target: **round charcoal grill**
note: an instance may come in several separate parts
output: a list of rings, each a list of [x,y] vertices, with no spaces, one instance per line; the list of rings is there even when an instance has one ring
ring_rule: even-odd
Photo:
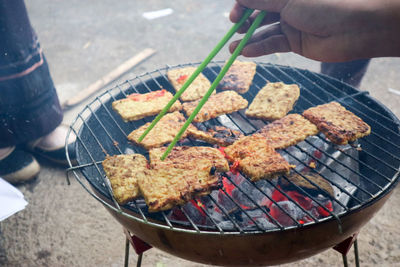
[[[163,68],[137,77],[107,91],[93,100],[77,117],[71,126],[71,130],[77,135],[76,149],[78,165],[70,167],[76,178],[92,196],[102,203],[111,214],[129,231],[151,245],[179,257],[203,263],[225,265],[253,265],[280,264],[308,257],[338,244],[355,233],[377,212],[387,199],[398,181],[400,161],[400,149],[399,120],[386,108],[363,91],[359,91],[339,81],[323,75],[291,67],[257,63],[257,71],[250,89],[243,97],[250,102],[259,90],[268,82],[297,83],[302,91],[300,97],[291,113],[301,113],[307,108],[336,100],[371,126],[371,134],[350,145],[336,146],[327,141],[322,134],[308,138],[294,146],[279,151],[289,162],[298,166],[293,170],[307,183],[319,187],[304,174],[304,170],[319,174],[332,185],[335,195],[314,194],[295,184],[286,175],[273,180],[264,180],[254,183],[237,173],[224,174],[223,188],[168,211],[149,213],[143,199],[138,199],[120,207],[113,198],[110,186],[101,165],[106,155],[141,153],[148,156],[145,150],[127,141],[127,134],[155,117],[149,117],[138,121],[126,123],[112,110],[111,103],[132,93],[145,93],[162,88],[175,93],[166,76],[167,69],[199,65],[195,63]],[[253,133],[269,122],[247,119],[243,110],[229,115],[224,115],[196,126],[223,125],[230,128],[240,130],[245,136]],[[314,210],[308,210],[279,184],[282,180],[311,203]],[[210,81],[214,80],[224,62],[213,62],[202,72]],[[191,138],[181,141],[180,145],[208,145]],[[282,203],[276,199],[277,194],[285,199]],[[281,217],[274,216],[272,210],[279,212]],[[316,215],[315,210],[321,211]]]

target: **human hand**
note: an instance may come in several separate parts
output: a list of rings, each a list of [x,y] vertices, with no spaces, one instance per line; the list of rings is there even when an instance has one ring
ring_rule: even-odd
[[[267,10],[267,15],[262,23],[263,29],[255,33],[243,50],[241,54],[248,57],[255,57],[278,52],[293,52],[315,60],[335,62],[383,56],[400,56],[400,39],[397,28],[400,24],[400,0],[373,0],[369,1],[357,0],[348,1],[344,0],[238,0],[230,14],[231,21],[236,22],[240,19],[246,7],[258,10]],[[245,33],[259,11],[255,11],[238,33]],[[241,40],[231,43],[230,49],[231,53]]]

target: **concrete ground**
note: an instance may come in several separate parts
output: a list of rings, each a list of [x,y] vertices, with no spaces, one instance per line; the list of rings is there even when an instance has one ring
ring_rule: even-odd
[[[143,49],[149,47],[157,50],[157,54],[133,69],[113,83],[120,83],[139,74],[169,65],[201,61],[231,25],[226,17],[234,1],[190,0],[176,0],[172,1],[152,0],[147,1],[77,0],[64,1],[56,0],[26,0],[31,21],[37,32],[46,56],[61,100],[69,98]],[[51,165],[43,159],[39,159],[43,169],[35,182],[19,186],[29,203],[25,210],[0,223],[0,266],[122,266],[124,254],[124,237],[121,226],[108,213],[97,200],[93,198],[73,179],[71,185],[67,186],[64,168]],[[362,230],[359,236],[360,259],[363,266],[396,266],[400,261],[400,231],[398,225],[400,218],[400,189],[396,189],[387,203]],[[400,117],[400,96],[389,92],[389,87],[400,91],[400,58],[380,58],[373,60],[360,88],[368,91]],[[143,266],[205,266],[196,263],[185,261],[155,249],[145,252]],[[277,54],[256,59],[259,61],[288,65],[318,71],[320,63],[292,54]],[[318,255],[289,266],[341,266],[341,256],[331,249]],[[171,7],[174,11],[172,15],[149,21],[142,17],[143,12],[157,10]],[[65,123],[69,123],[86,104],[81,104],[65,113]],[[215,59],[222,60],[228,58],[229,54],[225,48]],[[131,267],[137,255],[130,253]],[[354,265],[354,257],[349,254],[350,264]]]

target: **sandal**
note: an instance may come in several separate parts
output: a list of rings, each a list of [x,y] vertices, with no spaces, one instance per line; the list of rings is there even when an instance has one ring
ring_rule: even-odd
[[[19,149],[15,147],[5,148],[5,151],[4,155],[0,157],[0,177],[4,178],[7,181],[14,184],[19,183],[25,182],[31,180],[37,176],[40,171],[40,167],[33,155],[23,150]]]

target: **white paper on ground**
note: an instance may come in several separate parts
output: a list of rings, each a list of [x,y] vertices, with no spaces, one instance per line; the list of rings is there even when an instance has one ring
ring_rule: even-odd
[[[1,221],[21,210],[23,210],[28,203],[24,198],[23,194],[16,188],[4,180],[5,179],[0,178],[0,221]]]
[[[161,17],[169,15],[173,13],[173,9],[169,8],[164,9],[155,11],[145,12],[141,15],[147,19],[150,20]]]
[[[397,95],[400,95],[400,91],[392,88],[388,88],[388,91]]]

